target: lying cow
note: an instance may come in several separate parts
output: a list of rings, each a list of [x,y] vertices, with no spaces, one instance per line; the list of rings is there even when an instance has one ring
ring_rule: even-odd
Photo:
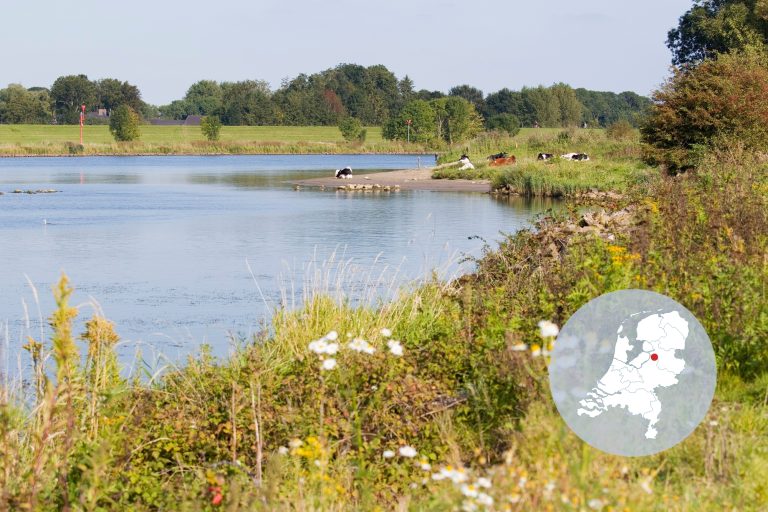
[[[554,154],[544,153],[539,153],[537,156],[537,160],[543,161],[548,160],[554,158]]]
[[[563,159],[577,161],[586,161],[590,160],[589,156],[587,154],[581,153],[568,153],[560,156]]]
[[[511,165],[516,163],[516,157],[513,155],[508,157],[502,157],[496,158],[490,162],[489,166],[494,166]]]
[[[352,176],[352,171],[351,167],[346,167],[340,170],[337,169],[335,172],[335,177],[338,179],[350,179],[354,176]]]
[[[466,154],[463,154],[459,160],[459,163],[463,165],[458,169],[461,170],[468,170],[475,169],[474,165],[471,162]]]
[[[488,156],[487,158],[489,161],[493,161],[501,158],[505,158],[509,155],[505,152],[501,152],[496,154]]]

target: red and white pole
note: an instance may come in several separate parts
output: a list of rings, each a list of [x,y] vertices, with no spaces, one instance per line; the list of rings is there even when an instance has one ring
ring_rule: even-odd
[[[81,107],[80,118],[80,145],[83,145],[83,128],[84,124],[85,114],[86,105],[82,103]]]

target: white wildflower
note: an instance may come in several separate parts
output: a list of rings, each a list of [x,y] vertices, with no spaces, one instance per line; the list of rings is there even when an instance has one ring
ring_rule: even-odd
[[[441,468],[439,472],[432,475],[432,479],[437,481],[445,479],[449,479],[455,484],[460,484],[466,482],[467,478],[466,471],[462,468],[455,469],[451,466]]]
[[[293,439],[291,439],[289,443],[290,448],[295,448],[293,449],[300,447],[303,443],[303,441],[299,439],[295,438]]]
[[[465,485],[462,485],[460,489],[462,494],[467,497],[474,498],[478,497],[478,491],[476,486],[464,484]]]
[[[591,509],[600,511],[603,508],[604,504],[600,499],[592,498],[594,499],[589,500],[587,504]]]
[[[536,346],[532,349],[531,354],[532,357],[538,357],[542,355],[542,351],[540,347]]]
[[[402,457],[411,458],[415,457],[418,453],[415,448],[405,445],[407,446],[400,447],[399,449],[399,453]]]
[[[493,505],[494,501],[492,497],[486,493],[480,492],[478,495],[476,499],[479,504],[487,507],[491,507]]]
[[[380,332],[382,336],[386,337],[388,338],[392,336],[392,332],[390,329],[386,328],[382,328]]]
[[[323,338],[310,342],[308,346],[309,350],[317,354],[324,354],[327,347],[327,343]]]
[[[516,352],[525,351],[528,349],[528,345],[524,343],[519,343],[510,347],[511,350]]]
[[[709,425],[714,427],[718,425],[718,422],[714,420],[713,420],[709,422]]]
[[[289,449],[288,448],[284,446],[280,446],[278,449],[278,453],[281,455],[285,455],[289,453]]]
[[[333,330],[331,331],[325,335],[325,338],[330,341],[334,341],[338,339],[338,333],[335,331]]]
[[[486,488],[491,488],[492,485],[490,479],[483,477],[479,477],[481,478],[478,478],[476,483],[478,487]]]
[[[403,355],[403,348],[399,341],[395,340],[388,340],[387,345],[391,353],[396,356],[399,357]]]
[[[350,342],[349,341],[348,346],[351,350],[368,354],[372,354],[375,352],[375,348],[362,338],[355,338]]]
[[[330,343],[328,344],[327,344],[325,349],[325,353],[329,355],[335,355],[338,351],[339,347],[339,343]]]
[[[410,489],[416,489],[418,488],[418,484],[417,484],[414,482],[409,485]]]
[[[389,459],[394,457],[396,455],[394,451],[390,450],[385,450],[382,455],[385,459]]]
[[[325,370],[330,370],[334,369],[337,365],[337,361],[333,358],[328,358],[323,361],[322,365],[322,369]]]
[[[431,471],[432,468],[430,463],[429,463],[424,459],[420,461],[420,468],[424,471]]]
[[[542,338],[556,337],[559,333],[559,329],[557,325],[550,321],[542,320],[538,324],[540,330],[540,334]]]

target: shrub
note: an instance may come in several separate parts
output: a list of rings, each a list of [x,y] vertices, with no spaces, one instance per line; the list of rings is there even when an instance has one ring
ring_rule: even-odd
[[[503,113],[491,117],[488,122],[488,130],[496,130],[505,132],[512,136],[517,135],[520,130],[520,121],[518,117],[513,114]]]
[[[217,141],[220,137],[220,133],[222,125],[220,120],[218,116],[205,116],[201,121],[201,130],[206,139],[210,141]]]
[[[114,109],[110,117],[109,129],[116,141],[131,141],[136,140],[140,137],[139,120],[139,115],[127,105],[122,105]]]
[[[347,141],[365,141],[366,131],[362,126],[361,122],[357,118],[351,117],[346,117],[340,121],[338,126],[343,138]]]
[[[696,166],[690,150],[697,145],[720,146],[726,138],[737,140],[747,148],[760,148],[768,145],[768,56],[756,50],[749,50],[742,53],[724,54],[713,60],[708,60],[695,67],[676,68],[673,75],[653,96],[654,103],[646,120],[641,129],[642,139],[646,144],[646,159],[653,164],[664,164],[672,173]]]
[[[622,140],[632,140],[635,136],[635,130],[629,121],[622,119],[607,127],[606,134],[609,139],[621,141]]]

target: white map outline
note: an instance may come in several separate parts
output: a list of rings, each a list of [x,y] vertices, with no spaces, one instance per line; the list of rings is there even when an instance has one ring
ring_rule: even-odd
[[[627,361],[629,352],[634,349],[628,337],[622,336],[623,324],[617,331],[617,340],[611,365],[594,387],[579,404],[577,415],[586,415],[594,419],[613,406],[625,409],[629,414],[641,416],[649,422],[644,436],[648,439],[655,439],[658,432],[655,427],[661,417],[661,402],[655,393],[656,388],[673,386],[679,383],[677,376],[685,369],[685,360],[676,356],[676,350],[685,350],[685,342],[689,332],[688,322],[676,311],[661,314],[651,313],[637,323],[637,342],[642,343],[642,352],[630,361]],[[652,353],[659,357],[655,362],[651,358]],[[630,316],[636,316],[650,312],[640,312]]]

